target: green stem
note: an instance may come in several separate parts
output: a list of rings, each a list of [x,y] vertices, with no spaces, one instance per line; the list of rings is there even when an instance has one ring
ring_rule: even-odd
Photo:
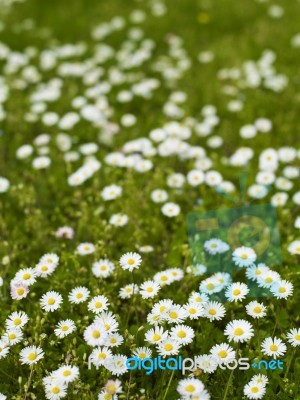
[[[288,363],[286,371],[284,377],[286,378],[287,376],[292,363],[292,361],[295,355],[296,351],[297,348],[295,347],[293,351],[290,359]]]
[[[232,377],[234,370],[232,369],[228,380],[227,383],[224,395],[223,400],[226,400],[228,392]]]
[[[24,399],[22,400],[26,400],[27,399],[27,395],[32,381],[32,378],[34,369],[34,365],[31,365],[31,369],[30,373],[26,386],[26,390],[24,395]]]
[[[170,386],[172,380],[174,375],[175,370],[173,370],[168,383],[163,399],[164,400],[165,400]]]

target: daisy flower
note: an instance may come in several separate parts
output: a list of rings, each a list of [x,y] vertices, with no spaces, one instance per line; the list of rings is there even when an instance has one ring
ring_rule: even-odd
[[[163,331],[165,330],[161,327],[156,327],[149,330],[145,333],[145,340],[152,344],[156,344],[167,339],[168,335],[168,331]]]
[[[76,366],[64,365],[66,366],[62,366],[56,370],[54,375],[57,379],[57,380],[67,384],[74,381],[75,380],[79,377],[79,368]]]
[[[299,329],[294,328],[290,330],[287,335],[287,338],[290,344],[294,347],[299,346],[300,344],[300,329]]]
[[[1,337],[0,342],[0,359],[5,358],[9,352],[10,348],[9,343],[8,344],[7,340],[3,340]]]
[[[190,302],[183,306],[189,318],[193,320],[194,319],[199,319],[199,317],[203,316],[203,307],[201,303],[194,302]]]
[[[44,357],[44,353],[41,347],[35,346],[30,346],[22,349],[20,353],[20,360],[21,364],[34,364]]]
[[[256,301],[253,301],[246,305],[246,310],[247,314],[254,318],[261,318],[265,316],[267,308],[265,307],[263,303],[260,303]]]
[[[55,266],[54,264],[45,262],[46,261],[40,261],[35,267],[35,269],[37,276],[44,278],[48,277],[49,276],[54,272],[56,267]]]
[[[246,269],[246,277],[251,280],[257,281],[257,280],[261,275],[270,270],[270,268],[265,265],[266,264],[261,263],[256,266],[255,265],[251,266]]]
[[[228,323],[225,328],[224,333],[228,338],[229,340],[233,340],[235,342],[244,342],[250,339],[254,334],[253,328],[251,324],[247,321],[242,319],[238,320],[234,320]]]
[[[82,243],[77,246],[77,253],[80,255],[86,255],[94,253],[96,249],[94,245],[91,243]]]
[[[72,228],[68,226],[62,226],[64,227],[59,227],[55,233],[55,236],[58,238],[68,239],[70,240],[74,238],[74,232],[73,228]]]
[[[71,290],[71,291],[68,296],[68,300],[73,304],[78,304],[82,303],[86,301],[90,294],[90,291],[85,287],[84,287],[80,286],[82,287],[77,287]]]
[[[124,340],[123,336],[118,333],[114,332],[116,333],[112,333],[108,334],[104,343],[106,346],[111,347],[117,347],[121,345],[124,341]]]
[[[28,286],[33,285],[31,284],[35,283],[37,274],[34,268],[27,268],[26,269],[22,269],[17,272],[14,279],[17,281],[22,283]]]
[[[94,276],[98,278],[100,277],[102,278],[106,278],[112,274],[115,268],[115,266],[110,260],[106,259],[100,259],[100,260],[94,263],[92,267],[92,271]]]
[[[178,323],[182,322],[187,318],[187,314],[184,308],[179,305],[173,304],[166,313],[166,320],[170,323]]]
[[[197,367],[201,369],[203,371],[208,373],[212,373],[216,370],[218,366],[218,362],[216,360],[211,354],[208,355],[206,354],[195,357],[195,360]]]
[[[223,290],[224,285],[218,282],[218,280],[214,277],[213,276],[211,277],[206,279],[201,282],[199,288],[200,292],[202,292],[205,294],[211,294],[221,292],[219,291]]]
[[[54,330],[55,335],[60,338],[64,338],[65,337],[76,330],[75,322],[70,319],[66,319],[68,320],[63,320],[59,322]]]
[[[134,352],[133,350],[132,357],[136,357],[140,359],[150,358],[152,357],[152,353],[151,349],[150,349],[146,347],[138,347]]]
[[[10,291],[12,299],[16,300],[20,300],[28,296],[29,290],[28,286],[23,283],[19,282],[12,282],[11,285],[11,291]]]
[[[172,277],[169,271],[163,271],[156,273],[153,278],[155,282],[156,282],[161,286],[168,285],[172,283]]]
[[[113,395],[117,393],[121,393],[123,392],[122,385],[121,381],[117,379],[115,380],[108,380],[105,385],[104,388],[110,395]]]
[[[266,385],[267,385],[269,381],[266,375],[262,374],[256,374],[258,375],[254,375],[251,380],[252,383],[260,384],[265,386]]]
[[[93,312],[97,314],[105,310],[107,310],[109,304],[108,300],[105,296],[99,295],[94,297],[93,297],[88,304],[88,310]]]
[[[113,353],[111,351],[108,347],[96,347],[92,352],[89,358],[93,364],[97,367],[104,365],[105,361],[112,357]]]
[[[109,224],[115,226],[121,227],[126,225],[129,219],[127,215],[123,214],[116,214],[112,215],[109,221]]]
[[[23,336],[23,331],[22,333],[21,329],[15,327],[11,327],[13,328],[8,329],[0,339],[8,343],[10,347],[11,346],[14,345],[18,343],[22,340]]]
[[[46,399],[51,400],[59,400],[67,396],[67,385],[60,381],[56,380],[54,380],[54,381],[45,385],[45,395]]]
[[[280,275],[275,271],[270,270],[272,269],[268,269],[268,271],[263,271],[257,278],[257,283],[259,287],[267,288],[271,288],[271,286],[275,283],[280,280]]]
[[[232,302],[234,301],[236,302],[242,300],[246,297],[249,292],[249,289],[247,285],[243,283],[237,282],[235,283],[233,283],[229,286],[227,288],[225,292],[225,295],[228,300]]]
[[[123,374],[127,372],[128,370],[127,365],[126,367],[127,357],[125,356],[120,354],[116,354],[111,357],[105,361],[104,365],[106,369],[108,369],[113,375],[117,375],[118,376]]]
[[[285,354],[287,348],[285,344],[283,343],[281,339],[275,337],[273,340],[270,336],[262,342],[261,347],[263,354],[265,354],[269,356],[273,356],[275,359],[279,356],[281,356]]]
[[[171,329],[170,332],[170,338],[175,340],[177,341],[182,345],[186,345],[192,342],[195,335],[194,331],[191,327],[184,325],[177,325]]]
[[[5,322],[6,327],[9,329],[14,327],[19,328],[21,328],[25,326],[29,320],[29,319],[26,313],[22,311],[16,311],[9,315]]]
[[[278,299],[286,299],[293,294],[293,284],[290,282],[285,280],[281,280],[277,282],[275,282],[273,283],[270,289],[271,293]]]
[[[189,303],[198,303],[207,302],[209,301],[209,297],[206,293],[192,292],[190,296],[189,297]]]
[[[178,393],[182,396],[189,396],[200,395],[200,393],[204,390],[204,386],[202,382],[199,380],[195,378],[186,378],[188,379],[183,379],[179,381],[177,388]]]
[[[58,309],[63,301],[63,299],[61,295],[57,292],[53,291],[48,291],[50,292],[45,293],[40,300],[41,307],[47,312],[52,312]]]
[[[138,269],[142,261],[142,260],[141,256],[137,253],[132,252],[128,252],[121,257],[119,262],[123,270],[129,270],[131,273],[134,269]]]
[[[232,253],[232,258],[235,264],[239,267],[248,267],[253,265],[256,260],[256,255],[255,251],[251,248],[243,246],[234,250],[233,255]]]
[[[112,185],[106,186],[101,192],[101,196],[105,202],[106,201],[113,200],[121,196],[122,194],[122,189],[120,186],[113,184]]]
[[[229,245],[223,241],[219,239],[215,238],[213,238],[204,242],[204,247],[205,251],[212,255],[219,254],[223,253],[229,250]]]
[[[40,262],[44,262],[52,265],[56,267],[58,265],[59,261],[59,256],[57,254],[53,253],[47,253],[40,258]]]
[[[103,326],[107,333],[111,333],[117,331],[118,329],[118,325],[119,325],[116,319],[111,312],[102,312],[99,316],[95,318],[95,322],[100,322]]]
[[[160,287],[158,283],[157,283],[153,281],[149,280],[141,284],[139,292],[143,299],[145,299],[152,298],[156,296],[160,289]]]
[[[222,343],[219,345],[214,345],[210,351],[211,356],[220,363],[230,361],[234,359],[236,355],[234,349],[231,347],[226,343]]]
[[[207,318],[211,321],[215,320],[219,320],[223,318],[226,312],[225,308],[222,304],[215,301],[211,302],[203,303],[203,316]]]
[[[104,344],[106,337],[107,339],[107,334],[103,325],[98,322],[95,322],[90,325],[84,330],[84,338],[87,344],[91,346],[100,346]]]
[[[170,218],[173,217],[175,217],[179,215],[181,210],[180,209],[179,205],[175,204],[177,203],[170,202],[168,202],[164,204],[161,209],[162,214]]]
[[[181,346],[181,344],[173,339],[169,338],[166,339],[162,341],[157,344],[157,350],[160,356],[161,355],[163,357],[171,355],[177,355]]]
[[[290,254],[296,255],[300,255],[300,240],[296,240],[294,241],[288,246],[288,250]],[[300,199],[300,196],[299,197]]]
[[[120,289],[119,293],[119,297],[123,299],[126,299],[132,297],[132,295],[137,293],[139,292],[139,288],[138,285],[134,284],[129,284]]]
[[[249,399],[253,400],[257,399],[261,399],[264,395],[266,391],[265,385],[264,385],[250,381],[249,383],[245,385],[243,391],[245,396]]]

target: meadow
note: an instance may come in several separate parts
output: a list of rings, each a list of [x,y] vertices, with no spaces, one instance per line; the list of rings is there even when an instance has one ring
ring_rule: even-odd
[[[0,400],[60,400],[232,400],[261,399],[300,400],[299,262],[300,258],[300,131],[298,120],[300,97],[300,31],[299,26],[300,2],[295,0],[172,0],[71,0],[0,0]],[[158,357],[165,361],[171,358],[192,358],[198,362],[186,373],[172,369],[131,369],[127,359],[144,360]],[[242,358],[249,360],[249,368],[229,368]]]

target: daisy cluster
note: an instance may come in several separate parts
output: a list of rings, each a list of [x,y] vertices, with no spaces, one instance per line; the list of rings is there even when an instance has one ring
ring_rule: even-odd
[[[82,35],[60,37],[53,24],[60,14],[49,14],[50,26],[42,27],[37,19],[24,17],[34,0],[0,0],[0,31],[6,33],[0,43],[0,139],[4,144],[0,184],[0,226],[3,237],[0,244],[0,295],[3,306],[0,333],[0,400],[41,399],[166,400],[255,399],[278,397],[283,400],[297,397],[295,355],[300,347],[300,332],[296,310],[299,297],[296,265],[300,255],[299,176],[300,151],[296,141],[297,131],[285,118],[293,120],[293,113],[282,111],[285,96],[292,93],[294,102],[299,100],[293,91],[298,79],[295,71],[283,62],[284,56],[274,41],[259,46],[251,60],[241,54],[222,58],[227,46],[226,25],[218,43],[200,35],[224,11],[221,24],[229,23],[245,9],[217,6],[213,1],[194,4],[195,16],[188,7],[165,0],[139,0],[137,9],[114,0],[116,14],[110,15],[105,4],[94,3],[95,11],[88,18],[88,4],[83,7],[87,30]],[[283,264],[275,268],[263,261],[251,245],[234,246],[216,234],[199,242],[200,250],[211,260],[224,261],[217,270],[211,271],[208,262],[194,262],[186,233],[186,213],[227,208],[238,201],[239,175],[246,170],[249,184],[245,189],[245,203],[268,204],[277,212],[282,241]],[[149,377],[142,371],[130,371],[126,361],[134,356],[142,360],[158,356],[166,360],[178,356],[196,358],[196,366],[187,377],[176,371],[156,371]],[[224,371],[223,366],[242,357],[286,360],[285,377],[267,370],[255,375],[250,371]],[[250,16],[256,12],[279,34],[279,18],[285,18],[285,7],[248,0],[242,6],[251,8]],[[300,48],[300,34],[294,31],[285,39],[286,51],[291,59]],[[10,22],[14,15],[22,10],[22,22]],[[81,0],[74,0],[69,6],[72,11]],[[66,24],[69,31],[80,18]],[[177,28],[178,15],[184,30]],[[189,23],[181,22],[191,12]],[[5,40],[11,33],[15,40]],[[191,50],[195,39],[198,47]]]

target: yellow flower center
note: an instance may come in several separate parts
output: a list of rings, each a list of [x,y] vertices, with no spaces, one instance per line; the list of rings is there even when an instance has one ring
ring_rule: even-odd
[[[215,286],[213,283],[208,283],[206,287],[207,287],[208,290],[213,290]]]
[[[65,370],[63,373],[64,376],[66,377],[71,375],[71,371],[69,370]]]
[[[189,311],[190,314],[195,314],[196,313],[196,309],[194,308],[190,308]]]
[[[101,308],[102,307],[102,303],[98,301],[95,303],[95,307],[97,308]]]
[[[27,280],[32,276],[28,273],[25,273],[23,276],[23,279]]]
[[[107,266],[105,265],[101,265],[100,268],[100,270],[105,271],[107,268]]]
[[[153,292],[153,287],[149,287],[145,290],[148,292]]]
[[[218,357],[225,358],[227,357],[227,352],[225,350],[220,350],[222,351],[219,351],[218,355],[220,356]]]
[[[244,253],[244,254],[241,255],[241,258],[245,260],[246,259],[248,258],[248,255]]]
[[[42,271],[44,272],[48,270],[48,266],[42,266],[41,268],[41,272]]]
[[[285,293],[286,292],[286,288],[284,287],[280,287],[279,289],[279,293]]]
[[[37,357],[36,353],[33,352],[28,354],[28,358],[30,361],[34,361]]]
[[[101,335],[99,331],[93,331],[93,335],[92,333],[93,338],[98,339]]]
[[[245,331],[241,328],[236,328],[234,331],[234,335],[239,336],[241,336],[244,332]]]
[[[253,310],[255,313],[260,313],[261,311],[261,307],[259,306],[255,306]]]
[[[185,338],[187,336],[185,331],[181,330],[177,333],[177,336],[180,338]]]
[[[14,321],[14,325],[18,325],[17,326],[21,324],[21,319],[19,318],[15,318],[17,319],[14,319],[13,323]]]
[[[18,288],[17,290],[17,294],[20,296],[24,294],[25,290],[22,288]]]
[[[135,259],[132,258],[128,259],[127,264],[132,265],[133,265],[135,261],[133,260]]]
[[[55,299],[53,298],[49,298],[48,301],[48,305],[53,305],[55,303]]]
[[[171,351],[173,349],[173,345],[171,344],[166,344],[164,347],[166,351]]]
[[[237,296],[238,295],[242,292],[238,289],[234,289],[233,291],[233,295]]]
[[[297,334],[293,337],[297,340],[300,340],[300,334]]]
[[[111,394],[114,394],[116,390],[116,386],[113,384],[109,384],[111,385],[106,386],[106,390]]]
[[[110,343],[114,344],[118,341],[114,338],[111,338],[110,341]]]
[[[195,386],[191,384],[190,384],[186,386],[185,389],[187,392],[192,393],[195,391]]]
[[[273,351],[277,351],[278,350],[278,346],[274,344],[273,343],[270,347],[270,350]]]
[[[176,319],[178,316],[177,312],[173,311],[171,312],[170,312],[169,316],[171,317],[169,318]]]
[[[98,358],[101,359],[105,359],[106,358],[106,354],[104,353],[98,353]]]
[[[77,293],[76,296],[77,299],[81,299],[83,296],[83,294],[81,293]]]
[[[66,331],[69,329],[69,326],[65,325],[61,327],[61,330],[65,332]]]
[[[52,393],[55,394],[61,393],[60,392],[60,391],[59,387],[55,386],[52,388]]]
[[[146,356],[146,353],[140,353],[139,356],[139,358],[143,359],[146,358],[147,354]]]
[[[161,339],[161,335],[157,334],[154,334],[153,336],[153,340],[156,341],[160,340]]]
[[[251,388],[251,392],[254,393],[258,393],[259,389],[257,386],[255,386]]]
[[[214,309],[210,309],[209,312],[210,315],[215,315],[216,314],[216,310]]]
[[[10,335],[9,333],[9,339],[12,340],[16,338],[16,334],[15,333],[11,333]]]

